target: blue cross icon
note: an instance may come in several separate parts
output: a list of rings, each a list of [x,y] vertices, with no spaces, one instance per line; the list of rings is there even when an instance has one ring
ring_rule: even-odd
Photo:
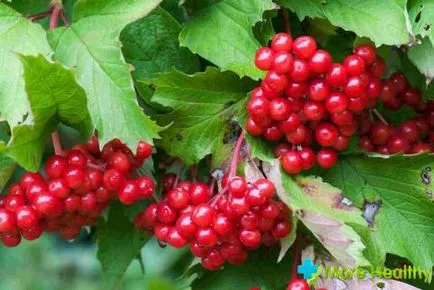
[[[300,274],[302,274],[304,279],[307,280],[311,279],[313,275],[313,274],[317,273],[318,269],[318,265],[317,267],[314,263],[313,265],[312,259],[311,259],[308,258],[304,259],[301,265],[298,265],[297,269],[297,273]]]

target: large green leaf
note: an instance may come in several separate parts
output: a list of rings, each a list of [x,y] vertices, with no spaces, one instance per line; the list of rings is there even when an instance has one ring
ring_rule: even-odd
[[[350,31],[354,32],[359,36],[366,36],[373,40],[377,46],[382,44],[395,45],[405,44],[412,41],[411,30],[407,24],[409,22],[406,7],[406,0],[367,0],[363,1],[357,0],[340,0],[326,1],[322,2],[317,0],[280,0],[277,2],[285,7],[290,9],[296,13],[301,20],[308,16],[314,18],[326,18],[334,25]]]
[[[149,237],[144,233],[136,229],[135,227],[124,214],[121,204],[116,204],[111,206],[107,221],[101,219],[98,225],[97,231],[98,245],[98,252],[97,256],[101,263],[104,275],[105,289],[114,289],[119,283],[122,277],[131,263],[137,256]]]
[[[150,78],[154,77],[156,73],[169,72],[173,67],[186,73],[193,73],[199,70],[199,61],[197,57],[191,53],[188,49],[179,47],[178,37],[182,27],[167,11],[160,7],[157,7],[147,16],[127,26],[122,32],[120,38],[123,44],[122,51],[127,61],[135,66],[133,76],[138,79]]]
[[[157,138],[160,128],[148,117],[143,114],[137,102],[130,72],[131,68],[125,62],[121,52],[121,45],[118,39],[121,31],[126,25],[146,15],[159,4],[160,0],[134,0],[122,1],[112,0],[108,1],[102,0],[86,1],[82,0],[77,3],[74,10],[73,24],[67,28],[60,28],[52,31],[48,34],[50,43],[55,51],[55,58],[69,67],[74,67],[80,84],[85,89],[88,96],[90,114],[95,127],[98,131],[101,142],[105,143],[114,138],[120,138],[132,148],[136,146],[139,140],[145,140],[151,143],[153,138]]]
[[[408,52],[408,56],[410,60],[414,63],[421,73],[422,73],[430,80],[434,79],[434,43],[430,42],[428,38],[423,38],[421,44],[409,47]]]
[[[90,136],[91,132],[91,124],[89,114],[87,110],[87,101],[85,92],[77,83],[74,74],[69,70],[57,63],[52,63],[40,55],[36,57],[30,56],[21,56],[24,73],[25,86],[32,116],[32,124],[24,124],[13,127],[12,132],[12,137],[9,141],[5,149],[8,156],[14,159],[23,167],[29,170],[37,170],[41,161],[43,149],[47,138],[54,129],[59,121],[75,128],[82,132],[84,136]]]
[[[237,266],[229,265],[225,265],[223,269],[218,271],[207,272],[202,276],[193,282],[191,286],[193,290],[229,290],[250,289],[254,286],[264,290],[285,289],[291,278],[291,272],[292,256],[287,254],[280,263],[276,263],[278,252],[277,247],[272,248],[263,248],[249,253],[249,259],[242,265]]]
[[[263,76],[263,73],[255,67],[253,61],[255,52],[261,44],[255,39],[252,27],[261,20],[264,11],[273,9],[275,6],[271,0],[246,0],[242,1],[234,0],[220,0],[208,2],[196,10],[191,20],[185,23],[185,27],[180,36],[180,43],[225,70],[231,70],[242,76],[247,76],[257,79]]]
[[[161,133],[162,140],[157,143],[170,155],[179,157],[188,165],[192,165],[207,155],[224,146],[224,138],[230,129],[230,119],[240,109],[240,105],[252,83],[241,79],[231,72],[221,72],[214,68],[209,68],[204,72],[189,75],[176,71],[159,75],[154,82],[156,89],[152,101],[173,109],[169,113],[161,114],[155,116],[161,126],[171,126]]]
[[[46,38],[46,33],[40,26],[31,22],[5,4],[0,3],[0,102],[0,118],[6,120],[11,128],[24,121],[28,124],[32,123],[31,116],[27,116],[30,110],[24,86],[24,81],[22,77],[23,71],[23,66],[19,58],[19,54],[32,55],[43,54],[48,57],[52,52]]]
[[[412,24],[414,33],[422,36],[423,37],[428,36],[428,37],[434,46],[434,2],[429,0],[409,0],[409,17]]]
[[[324,178],[336,186],[342,189],[345,195],[361,207],[367,202],[371,203],[376,202],[380,204],[380,208],[374,218],[372,226],[372,232],[379,244],[384,244],[387,252],[407,258],[414,264],[423,268],[431,268],[434,263],[434,213],[434,204],[427,194],[434,191],[432,180],[432,171],[434,164],[433,155],[420,155],[412,157],[406,157],[398,156],[387,159],[363,157],[342,157],[337,165],[332,169],[327,171]]]

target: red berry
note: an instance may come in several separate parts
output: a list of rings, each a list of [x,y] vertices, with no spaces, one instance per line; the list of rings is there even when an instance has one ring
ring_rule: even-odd
[[[67,155],[67,160],[69,165],[72,166],[80,168],[85,168],[87,164],[87,159],[86,157],[81,151],[77,150],[71,150]]]
[[[399,72],[394,72],[389,78],[395,89],[398,93],[402,92],[403,90],[407,88],[408,85],[407,80],[404,74]]]
[[[49,194],[40,194],[42,195],[37,196],[33,203],[34,206],[37,211],[41,214],[47,217],[51,218],[55,218],[60,216],[63,212],[63,205],[61,201],[57,198]]]
[[[95,193],[91,192],[89,192],[80,198],[80,207],[79,209],[81,213],[88,213],[94,210],[97,206],[97,201]]]
[[[70,212],[77,212],[80,207],[81,200],[80,199],[78,196],[71,196],[67,198],[66,198],[64,202],[64,205],[65,211]]]
[[[279,158],[283,156],[286,153],[292,150],[291,146],[285,143],[281,143],[277,145],[274,150],[274,155]]]
[[[146,142],[142,141],[140,141],[136,149],[136,157],[140,160],[144,160],[148,158],[152,155],[152,145]]]
[[[266,140],[273,141],[277,141],[281,139],[283,135],[283,134],[276,125],[270,125],[270,126],[266,128],[263,134],[263,136]]]
[[[337,156],[336,152],[330,149],[321,149],[317,154],[317,163],[323,168],[327,169],[333,167],[337,160]]]
[[[259,230],[248,230],[244,229],[239,232],[239,238],[242,244],[249,248],[253,248],[252,249],[259,247],[261,242],[261,234]]]
[[[67,186],[73,189],[79,188],[83,183],[85,179],[85,177],[84,170],[81,168],[73,166],[68,166],[64,171],[63,175],[63,179],[64,179]]]
[[[272,220],[276,219],[279,215],[280,210],[278,205],[276,203],[272,202],[265,204],[260,208],[260,212],[261,216],[267,219]]]
[[[369,70],[370,74],[375,77],[377,78],[381,78],[385,71],[386,65],[382,57],[381,57],[377,55],[376,58],[376,60],[370,65]]]
[[[258,214],[252,211],[248,211],[246,214],[242,215],[241,220],[241,227],[242,225],[243,229],[252,230],[256,230],[258,227],[260,216],[259,218]]]
[[[1,240],[5,247],[14,247],[18,245],[21,241],[21,236],[18,232],[18,234],[14,233],[7,233],[0,235]]]
[[[299,152],[300,155],[303,161],[303,166],[301,167],[305,170],[307,170],[313,167],[314,166],[316,157],[314,152],[313,151],[313,150],[308,147],[303,147]]]
[[[360,56],[356,55],[349,55],[344,61],[344,66],[347,72],[350,76],[355,76],[359,75],[363,73],[365,69],[365,63],[363,59]]]
[[[266,47],[262,47],[257,50],[255,55],[255,59],[254,59],[256,67],[262,70],[267,70],[271,69],[273,62],[274,58],[274,54],[272,49]]]
[[[412,143],[416,142],[419,138],[421,134],[421,132],[415,121],[409,120],[411,121],[406,121],[400,124],[399,128],[401,136],[402,136],[407,139],[410,143]]]
[[[338,113],[342,112],[346,110],[349,104],[348,98],[343,94],[338,92],[332,92],[326,100],[325,102],[325,106],[330,113]]]
[[[128,180],[124,182],[124,183],[120,188],[117,194],[121,203],[128,205],[129,205],[133,204],[138,201],[140,197],[139,194],[138,188],[136,182],[131,180]]]
[[[265,129],[258,124],[251,118],[247,118],[245,126],[248,133],[253,136],[259,136],[263,134],[264,130]]]
[[[229,204],[229,207],[232,213],[239,216],[240,215],[244,214],[248,211],[250,207],[248,203],[247,202],[245,197],[241,197],[243,198],[232,198],[232,199]]]
[[[286,153],[282,156],[281,161],[282,168],[289,174],[298,174],[303,168],[303,160],[299,153],[299,152],[294,151]]]
[[[16,223],[18,227],[22,230],[30,229],[36,227],[39,223],[39,217],[36,211],[31,207],[27,206],[23,206],[23,207],[18,208],[16,212]]]
[[[289,53],[283,51],[275,53],[272,69],[278,73],[283,74],[288,73],[292,67],[294,59],[292,55]]]
[[[203,257],[207,256],[208,252],[208,249],[198,243],[197,241],[193,240],[190,244],[190,250],[194,256],[199,257]]]
[[[376,78],[370,78],[367,88],[367,95],[369,99],[373,99],[375,100],[379,97],[382,90],[382,84],[380,80]]]
[[[293,43],[293,53],[299,58],[304,59],[308,59],[313,56],[317,48],[317,46],[316,42],[312,37],[308,36],[300,36],[295,39]]]
[[[371,65],[376,59],[376,51],[374,47],[372,45],[368,44],[361,44],[356,47],[354,51],[354,54],[362,58],[364,61],[366,65]]]
[[[341,64],[337,63],[333,63],[330,68],[326,75],[326,80],[329,86],[338,87],[343,86],[346,84],[347,80],[347,72],[345,67]]]
[[[299,127],[301,123],[301,119],[299,115],[299,114],[294,113],[290,113],[287,119],[284,120],[280,122],[279,127],[280,131],[281,131],[284,133],[289,133],[295,130]]]
[[[106,171],[105,172],[103,178],[103,183],[106,188],[110,190],[115,190],[119,189],[124,182],[124,176],[119,170],[115,169],[110,169]]]
[[[358,97],[365,93],[367,87],[367,83],[364,82],[360,77],[354,76],[349,78],[345,87],[345,94],[346,94],[351,97]]]
[[[0,233],[11,232],[13,232],[16,228],[16,221],[15,214],[4,209],[0,208]],[[18,208],[17,212],[19,210]]]
[[[320,79],[315,79],[310,82],[309,87],[309,94],[310,98],[314,100],[321,101],[325,99],[329,96],[330,92],[329,86],[328,85],[324,80]]]
[[[188,240],[182,236],[176,227],[172,227],[168,233],[167,238],[167,243],[176,248],[181,248],[187,245],[188,244]]]
[[[26,199],[21,195],[7,195],[4,201],[4,208],[10,212],[16,212],[16,210],[20,207],[25,205],[26,203]],[[1,233],[1,229],[0,231]]]
[[[251,206],[259,206],[265,203],[267,199],[265,195],[259,189],[255,188],[250,188],[252,189],[249,189],[246,195],[246,199],[247,203]]]
[[[336,143],[339,133],[337,128],[333,125],[329,123],[321,123],[316,127],[315,132],[315,137],[317,141],[320,145],[324,147],[328,147],[332,146]]]
[[[21,233],[24,238],[29,241],[38,239],[42,234],[43,233],[43,229],[42,226],[38,225],[35,227],[30,229],[22,230]]]
[[[195,205],[208,202],[209,198],[210,200],[211,193],[207,184],[201,183],[196,182],[191,185],[189,193],[190,197],[190,202]]]
[[[324,118],[325,112],[325,108],[322,102],[319,101],[309,100],[304,104],[304,108],[303,110],[304,114],[308,120],[320,120]]]
[[[288,100],[283,98],[274,98],[270,103],[269,107],[269,111],[270,117],[274,120],[280,121],[283,120],[287,119],[291,111],[291,106]]]
[[[293,42],[292,39],[291,35],[287,33],[277,33],[273,38],[271,43],[271,47],[274,51],[278,52],[281,51],[288,52],[291,50]]]
[[[404,153],[408,151],[410,147],[410,145],[407,139],[400,135],[396,135],[389,138],[387,142],[387,147],[390,154],[400,153]]]
[[[374,151],[375,147],[375,146],[370,139],[366,136],[362,136],[359,141],[359,147],[363,149],[363,150],[367,152],[371,152]]]
[[[168,234],[171,229],[171,227],[167,225],[163,224],[156,224],[155,228],[154,229],[154,234],[156,238],[160,241],[165,242],[167,242],[168,236]]]
[[[331,121],[337,125],[339,126],[343,126],[348,124],[354,121],[354,113],[350,111],[346,110],[343,111],[338,113],[332,113],[330,116]]]
[[[250,99],[247,105],[247,111],[250,116],[254,119],[260,119],[265,117],[268,115],[270,107],[270,103],[266,97],[256,97]]]
[[[341,151],[346,149],[349,145],[349,138],[345,136],[341,135],[339,135],[336,141],[333,145],[332,148],[337,151]]]
[[[207,248],[209,248],[213,247],[217,244],[218,240],[218,236],[216,232],[212,229],[210,228],[202,228],[198,229],[195,235],[195,240],[201,245]]]
[[[110,191],[104,187],[99,187],[95,192],[96,201],[99,203],[105,203],[110,201],[112,197],[112,195]]]
[[[151,197],[155,189],[156,185],[152,178],[148,176],[140,176],[136,181],[139,197],[142,199]]]
[[[70,189],[67,185],[64,179],[58,178],[54,179],[49,180],[48,185],[48,192],[52,195],[58,198],[63,199],[67,198],[68,197],[70,193]]]
[[[33,184],[38,182],[43,184],[44,180],[41,174],[39,173],[25,172],[21,178],[20,183],[20,187],[25,191],[27,191],[28,187]]]
[[[15,183],[11,185],[8,190],[8,195],[25,195],[25,190],[22,189],[19,183]]]
[[[409,88],[404,91],[403,91],[401,95],[399,96],[403,103],[408,105],[409,106],[415,106],[421,102],[422,100],[421,93],[418,89],[414,88]]]
[[[368,104],[368,100],[367,95],[366,95],[363,94],[358,97],[353,97],[349,98],[349,102],[348,109],[351,111],[356,112],[360,112],[364,110],[367,106]]]
[[[370,132],[370,138],[373,144],[378,145],[382,145],[386,144],[388,139],[390,135],[390,128],[389,126],[382,123],[376,123],[372,125]]]
[[[273,230],[272,229],[272,234],[276,239],[280,239],[286,236],[290,233],[291,229],[291,226],[288,221],[281,221],[277,223],[276,224]]]
[[[306,94],[308,90],[308,87],[307,82],[296,82],[290,81],[285,91],[285,93],[287,97],[296,98],[300,98]]]
[[[29,185],[26,192],[26,196],[28,200],[28,201],[33,202],[33,201],[37,196],[41,194],[46,193],[47,189],[47,187],[45,183],[41,181],[35,181],[33,184]]]
[[[293,144],[302,144],[305,140],[307,138],[308,132],[308,128],[302,124],[301,124],[293,131],[286,134],[287,141]]]
[[[101,186],[103,182],[103,172],[100,170],[91,168],[87,168],[85,172],[85,178],[86,180],[90,185],[91,190],[95,190]]]
[[[212,223],[215,215],[215,211],[212,207],[207,204],[201,204],[196,207],[192,214],[192,220],[197,226],[202,227],[209,227]]]
[[[213,227],[214,231],[218,233],[221,236],[225,236],[232,232],[232,231],[234,227],[232,223],[226,215],[222,214],[216,214],[213,221]]]
[[[109,156],[108,160],[108,164],[110,168],[119,170],[120,172],[125,173],[129,171],[131,167],[131,165],[127,155],[121,152],[114,152]]]
[[[318,74],[326,73],[328,71],[332,64],[332,59],[330,55],[327,51],[321,50],[317,50],[310,59],[308,63],[310,72]]]
[[[186,191],[180,188],[174,188],[167,193],[167,200],[170,206],[176,209],[181,209],[186,207],[189,203],[189,193]]]
[[[275,187],[273,183],[268,179],[264,178],[259,178],[261,179],[257,179],[254,184],[257,189],[268,199],[274,196],[275,191]]]
[[[291,280],[287,287],[287,290],[310,290],[310,288],[308,284],[305,280],[301,279],[294,279],[292,280]]]
[[[409,151],[409,153],[414,154],[426,152],[432,152],[433,150],[433,148],[428,144],[419,142],[412,145]]]
[[[268,85],[269,85],[272,90],[276,92],[280,92],[285,89],[288,84],[288,79],[285,74],[280,74],[275,71],[268,71],[264,79],[264,82]]]
[[[289,74],[291,80],[297,82],[301,82],[307,80],[309,77],[309,70],[308,63],[305,61],[301,59],[296,59],[293,61],[293,65],[291,70]]]
[[[168,173],[164,175],[163,180],[163,191],[166,192],[173,188],[176,178],[176,174],[172,173]]]
[[[232,193],[233,196],[238,197],[242,197],[244,196],[247,189],[247,184],[245,179],[241,177],[237,176],[234,176],[230,181],[228,185],[228,189],[230,193]]]
[[[50,157],[46,163],[45,166],[45,170],[47,174],[50,178],[58,178],[62,176],[63,172],[67,165],[67,161],[62,157],[57,155],[53,155],[55,156]]]

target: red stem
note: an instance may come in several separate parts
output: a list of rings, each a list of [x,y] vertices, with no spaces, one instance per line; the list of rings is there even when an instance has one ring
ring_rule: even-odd
[[[213,194],[215,189],[216,181],[216,180],[213,176],[212,179],[210,186],[210,192],[212,196]]]
[[[55,131],[51,134],[52,140],[52,141],[54,149],[56,155],[62,155],[63,153],[62,145],[61,144],[59,135],[57,131]]]
[[[65,10],[63,8],[60,13],[60,16],[64,25],[65,26],[69,26],[70,24],[65,14]]]
[[[238,138],[238,139],[234,149],[232,158],[230,166],[228,180],[230,180],[236,175],[236,171],[238,164],[240,150],[241,150],[244,139],[244,136],[242,132]]]
[[[284,28],[286,33],[290,34],[291,36],[291,31],[289,23],[289,15],[287,10],[285,9],[282,10],[283,22]]]
[[[62,8],[60,4],[55,4],[53,7],[50,18],[49,29],[54,29],[57,27],[60,14],[61,14]]]
[[[215,206],[220,197],[226,193],[228,189],[228,187],[225,187],[210,200],[210,206],[213,207]]]
[[[294,252],[294,259],[292,267],[292,271],[291,278],[292,280],[298,278],[297,269],[298,265],[300,265],[301,261],[301,250],[300,243],[301,239],[298,237],[297,236],[293,250]]]

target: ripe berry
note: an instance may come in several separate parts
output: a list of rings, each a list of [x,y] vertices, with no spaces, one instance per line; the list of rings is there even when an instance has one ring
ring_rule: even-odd
[[[142,141],[140,141],[136,149],[136,155],[137,159],[142,160],[144,160],[148,158],[152,155],[152,145],[146,142]]]
[[[65,211],[69,212],[73,212],[78,211],[78,210],[80,207],[80,203],[81,201],[79,197],[77,196],[71,196],[67,198],[66,198],[64,202],[64,205]]]
[[[156,224],[155,228],[154,229],[154,234],[156,238],[160,241],[165,242],[167,242],[168,236],[168,234],[171,229],[171,227],[167,225],[163,224]]]
[[[309,76],[309,70],[308,63],[305,61],[301,59],[296,59],[293,61],[293,65],[289,75],[292,81],[299,82],[301,82],[307,80]]]
[[[285,93],[287,97],[295,98],[299,98],[303,96],[307,93],[308,89],[308,87],[307,82],[301,81],[303,82],[297,82],[291,81],[286,88]]]
[[[283,156],[286,153],[292,150],[291,146],[285,143],[281,143],[277,145],[274,150],[274,155],[279,158]]]
[[[57,198],[49,194],[40,194],[42,195],[37,196],[33,203],[34,206],[37,211],[41,214],[47,217],[51,218],[55,218],[60,216],[63,212],[63,205],[61,201]]]
[[[301,123],[301,119],[299,115],[300,114],[292,113],[290,114],[289,114],[288,118],[280,122],[279,127],[280,131],[281,131],[284,133],[289,133],[293,131],[299,127]]]
[[[304,104],[304,108],[303,110],[304,114],[308,120],[320,120],[324,118],[325,112],[325,108],[322,102],[318,101],[309,100]]]
[[[288,52],[291,50],[293,42],[292,39],[291,35],[287,33],[277,33],[273,38],[271,43],[271,47],[274,51],[279,52],[281,51]]]
[[[268,115],[270,107],[270,103],[267,98],[263,97],[258,97],[254,98],[251,98],[248,103],[247,106],[247,111],[250,116],[254,119],[260,119],[265,117]]]
[[[208,252],[208,249],[198,243],[197,241],[193,240],[190,244],[190,250],[194,256],[199,257],[203,257],[207,256]]]
[[[302,124],[301,124],[294,130],[286,134],[287,141],[293,144],[302,144],[305,140],[308,134],[308,128],[307,128]]]
[[[29,229],[28,229],[21,231],[22,236],[27,240],[29,240],[29,241],[38,239],[42,234],[43,233],[43,229],[42,226],[38,225],[36,227]]]
[[[351,97],[358,97],[362,95],[366,91],[366,87],[367,83],[364,82],[360,77],[354,76],[349,78],[345,87],[345,94],[346,94]]]
[[[310,72],[318,74],[326,73],[332,64],[332,59],[330,55],[327,51],[321,50],[317,50],[309,60],[308,64]]]
[[[206,184],[202,183],[198,183],[196,182],[191,185],[189,193],[190,197],[190,201],[193,205],[197,205],[202,203],[206,203],[210,199],[211,193],[208,186]]]
[[[293,63],[294,59],[292,55],[289,53],[281,51],[276,53],[274,59],[272,69],[273,67],[273,70],[280,74],[284,74],[289,72],[291,70]]]
[[[399,96],[403,103],[408,105],[409,106],[415,106],[421,102],[422,100],[421,93],[418,89],[414,88],[409,88],[405,90]]]
[[[280,92],[284,89],[285,89],[288,84],[288,80],[286,76],[287,75],[277,73],[276,71],[268,71],[264,79],[264,83],[265,83],[270,86],[271,89],[276,92]]]
[[[281,164],[283,169],[289,174],[298,174],[303,168],[303,164],[304,166],[303,160],[299,153],[295,151],[291,151],[283,155],[281,159]]]
[[[333,167],[337,160],[337,156],[336,152],[330,149],[321,149],[317,154],[317,163],[323,168],[327,169]]]
[[[342,64],[334,63],[333,63],[330,68],[325,77],[328,84],[329,85],[334,87],[338,87],[343,86],[346,84],[347,80],[347,73],[346,69]]]
[[[247,202],[245,197],[241,197],[243,198],[232,198],[232,199],[229,204],[229,207],[232,213],[239,216],[246,213],[249,209],[250,206],[249,205]]]
[[[370,65],[369,70],[370,74],[375,77],[377,78],[381,78],[385,71],[386,65],[382,57],[381,57],[377,55],[376,58],[376,60]]]
[[[277,223],[276,224],[273,230],[272,229],[272,234],[276,239],[280,239],[286,236],[290,233],[291,229],[291,225],[286,221],[281,221]]]
[[[245,126],[248,133],[253,136],[259,136],[263,134],[264,130],[264,128],[257,124],[252,118],[248,118],[246,121],[246,122]]]
[[[351,97],[347,100],[349,100],[348,109],[351,111],[356,112],[360,112],[364,110],[367,106],[368,104],[368,100],[367,95],[363,94],[358,97]]]
[[[16,219],[14,214],[10,212],[5,209],[1,209],[0,207],[0,233],[11,232],[13,232],[16,228]]]
[[[170,206],[176,209],[181,209],[186,207],[189,203],[189,193],[186,191],[180,188],[174,188],[167,193],[167,200]]]
[[[202,227],[207,227],[211,225],[213,221],[215,214],[215,210],[207,204],[201,204],[196,207],[192,214],[192,220],[197,226]]]
[[[252,211],[248,211],[246,214],[242,215],[241,220],[241,225],[243,228],[244,229],[250,230],[254,230],[258,228],[259,218],[260,218],[259,215]]]
[[[329,87],[325,81],[321,79],[313,79],[309,84],[309,95],[312,100],[322,101],[328,97],[330,93],[330,91]]]
[[[85,168],[87,164],[87,159],[86,157],[81,151],[77,150],[71,150],[67,155],[67,161],[70,166],[74,166],[80,168]]]
[[[97,205],[97,201],[95,193],[91,192],[89,192],[80,198],[80,207],[79,209],[81,213],[88,213],[94,210],[96,210],[95,209]]]
[[[375,147],[375,146],[370,139],[366,136],[362,136],[359,141],[359,147],[363,149],[363,150],[367,152],[371,152],[374,151]]]
[[[360,56],[356,55],[350,55],[345,59],[343,63],[347,73],[351,76],[355,76],[359,75],[363,73],[365,69],[365,63],[363,59]]]
[[[136,182],[132,180],[129,180],[124,182],[124,183],[120,188],[117,194],[118,194],[119,200],[124,204],[129,205],[133,204],[138,201],[140,197],[139,194],[138,188]]]
[[[251,206],[259,206],[265,203],[267,199],[266,197],[259,189],[255,188],[250,188],[247,193],[246,198],[247,203]]]
[[[0,235],[0,238],[5,247],[14,247],[18,245],[21,241],[21,236],[20,234],[12,233],[7,233]]]
[[[106,188],[110,190],[116,190],[120,188],[120,187],[124,182],[124,176],[119,170],[115,169],[110,169],[106,171],[105,172],[103,178],[103,183]]]
[[[176,248],[181,248],[187,245],[188,244],[188,240],[182,236],[176,227],[172,227],[168,233],[167,238],[167,243]]]
[[[254,184],[256,188],[260,191],[262,195],[264,195],[267,199],[272,198],[275,192],[275,188],[273,183],[268,179],[264,178],[259,178],[261,179],[257,179]]]
[[[246,229],[239,231],[239,238],[242,244],[249,248],[253,248],[252,249],[259,247],[259,246],[261,242],[261,234],[259,230],[244,230]]]
[[[396,135],[389,138],[387,142],[387,148],[390,154],[400,153],[404,153],[407,152],[410,146],[410,145],[407,139],[400,135]]]
[[[58,198],[63,199],[67,198],[68,197],[70,193],[70,189],[62,178],[55,178],[57,179],[53,179],[49,180],[48,185],[48,192],[52,195]]]
[[[72,166],[68,166],[64,171],[63,175],[63,179],[64,179],[67,186],[73,189],[75,189],[79,187],[83,184],[85,177],[83,169],[78,167]]]
[[[44,180],[41,174],[39,173],[26,172],[26,174],[25,172],[21,178],[20,185],[20,187],[26,192],[29,186],[38,182],[42,184]]]
[[[213,229],[209,228],[202,228],[198,229],[195,235],[195,240],[200,244],[205,247],[209,248],[213,247],[217,244],[218,240],[218,236],[216,232]]]
[[[20,195],[7,195],[4,201],[4,208],[10,212],[16,212],[16,210],[20,207],[25,205],[26,203],[24,196]],[[1,233],[1,229],[0,231]]]
[[[231,192],[233,196],[238,197],[242,197],[244,196],[247,189],[247,184],[245,179],[241,177],[237,176],[234,176],[230,181],[228,185],[228,189],[230,193]]]
[[[300,36],[295,39],[293,43],[293,53],[299,58],[304,59],[308,59],[313,56],[317,48],[317,46],[316,42],[312,37],[308,36]]]
[[[233,225],[226,215],[222,214],[216,214],[213,221],[213,229],[221,236],[225,236],[232,232],[233,228]]]
[[[16,212],[16,223],[18,227],[22,230],[30,229],[35,227],[38,225],[39,221],[39,217],[37,212],[31,207],[27,206],[23,206],[23,207],[18,208]]]
[[[364,44],[357,46],[354,51],[354,54],[357,55],[363,59],[366,65],[370,65],[375,61],[376,57],[376,51],[374,47],[372,45],[368,44]]]
[[[266,47],[262,47],[257,50],[255,56],[255,63],[256,67],[262,70],[267,70],[271,69],[273,62],[274,58],[274,54],[272,49]]]
[[[339,126],[343,126],[350,123],[354,121],[354,113],[350,111],[346,110],[343,111],[339,113],[332,113],[330,116],[331,121],[337,125]]]
[[[349,138],[345,136],[341,135],[339,135],[336,141],[333,145],[332,148],[337,151],[341,151],[346,149],[349,145]]]
[[[416,142],[419,138],[421,134],[421,132],[415,121],[413,121],[409,120],[411,121],[406,121],[400,124],[399,128],[401,136],[402,136],[407,139],[410,143],[412,143]]]
[[[303,162],[302,168],[305,170],[307,170],[313,167],[314,166],[316,157],[314,152],[313,151],[313,150],[308,147],[303,147],[299,152],[300,157],[302,158]]]
[[[50,178],[58,178],[62,176],[63,172],[67,165],[67,161],[62,157],[57,155],[53,155],[55,156],[50,157],[46,163],[45,166],[45,170],[47,174]]]
[[[336,143],[339,133],[336,127],[333,125],[329,123],[321,123],[316,127],[315,132],[315,137],[317,141],[320,145],[324,147],[328,147],[332,146]]]
[[[343,94],[338,92],[332,92],[326,100],[325,102],[325,106],[330,113],[338,113],[342,112],[347,109],[347,108],[349,104],[348,98]]]
[[[373,99],[376,100],[379,96],[382,90],[382,85],[380,80],[376,78],[371,78],[368,83],[367,90],[367,95],[369,99]]]
[[[371,127],[370,134],[370,140],[371,138],[373,144],[378,145],[382,145],[386,144],[388,139],[390,135],[390,128],[389,126],[382,123],[376,123]]]
[[[402,92],[403,90],[407,88],[408,85],[406,77],[402,73],[398,72],[394,72],[389,78],[395,89],[398,93]]]
[[[291,111],[291,106],[288,100],[287,100],[283,98],[274,98],[270,103],[269,107],[269,111],[270,117],[274,120],[279,121],[287,119]]]
[[[308,284],[305,280],[301,279],[294,279],[292,280],[291,280],[287,287],[287,290],[310,290],[310,288]]]

